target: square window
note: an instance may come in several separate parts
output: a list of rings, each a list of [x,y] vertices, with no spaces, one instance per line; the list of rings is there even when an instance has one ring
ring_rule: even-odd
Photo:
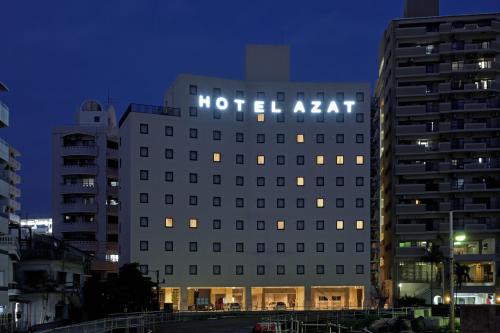
[[[211,112],[213,112],[213,119],[221,119],[221,114],[220,110],[215,109]]]
[[[277,201],[277,208],[284,208],[285,206],[285,199],[283,198],[278,198]]]
[[[344,134],[336,134],[336,143],[344,143]]]
[[[148,147],[140,147],[140,157],[148,157],[149,153]]]
[[[213,155],[213,162],[219,163],[221,160],[221,153],[217,152],[214,152]]]
[[[362,155],[357,155],[356,158],[356,165],[363,165],[364,163],[364,156]]]
[[[193,161],[197,161],[198,159],[198,152],[196,151],[190,151],[189,154],[189,160]]]
[[[283,177],[278,177],[276,178],[277,186],[280,187],[285,186],[285,178]]]
[[[194,173],[190,173],[189,176],[189,182],[192,183],[197,183],[198,181],[198,174]]]
[[[285,101],[285,93],[283,92],[277,92],[277,101],[281,102]]]
[[[194,206],[196,206],[198,203],[198,197],[194,195],[190,195],[189,198],[189,205]]]
[[[325,142],[324,138],[324,134],[317,134],[316,137],[316,143],[321,143],[321,144]]]
[[[222,206],[221,205],[221,197],[213,197],[213,206],[218,207]]]
[[[265,273],[265,266],[263,265],[257,265],[257,275],[264,275]]]
[[[300,123],[304,122],[304,114],[302,113],[296,113],[296,122]]]
[[[276,118],[277,122],[282,123],[285,121],[285,114],[283,113],[278,113],[277,115],[276,113]]]
[[[324,208],[325,204],[325,202],[324,198],[317,198],[316,201],[316,207],[319,208]]]
[[[317,155],[316,158],[316,165],[324,165],[325,163],[325,159],[324,155]]]
[[[356,252],[364,252],[364,243],[358,243],[360,242],[356,243]]]
[[[364,221],[362,220],[357,220],[356,223],[356,230],[363,230],[364,228]]]
[[[296,274],[299,275],[304,275],[305,273],[305,266],[303,265],[297,265],[296,268]]]
[[[236,230],[244,230],[244,221],[242,220],[236,220],[235,225]]]
[[[148,269],[148,265],[139,265],[139,269],[140,271],[143,275],[147,275],[149,271]]]
[[[213,265],[213,275],[220,275],[221,273],[221,266],[219,265]]]
[[[285,252],[285,243],[277,243],[277,247],[276,251],[282,253],[280,252]]]
[[[236,134],[236,142],[244,142],[244,133],[238,132]]]
[[[260,165],[264,165],[265,163],[265,156],[263,155],[258,155],[257,158],[257,164]]]
[[[192,117],[197,117],[197,108],[195,107],[189,107],[189,116]]]
[[[189,275],[197,275],[197,267],[198,269],[197,265],[189,265]]]
[[[324,230],[325,226],[325,224],[324,220],[317,220],[316,223],[316,230]]]
[[[171,126],[165,126],[165,136],[173,136],[173,127]]]
[[[219,242],[213,242],[212,249],[213,247],[213,252],[221,252],[221,243]]]
[[[296,142],[299,143],[304,143],[304,135],[302,134],[297,134],[296,137]]]
[[[305,226],[305,221],[303,220],[297,220],[296,223],[296,230],[304,230]]]
[[[257,251],[258,253],[262,253],[265,252],[265,243],[257,243]]]
[[[236,154],[236,164],[244,164],[244,155],[240,154]]]
[[[148,241],[140,241],[140,251],[148,251]]]
[[[94,116],[94,122],[98,123],[99,121],[100,123],[100,117],[98,116]]]
[[[149,221],[148,217],[141,216],[139,220],[140,220],[140,227],[148,227]]]
[[[197,252],[197,242],[189,242],[189,252]]]
[[[243,208],[244,206],[244,199],[242,198],[236,198],[236,207],[239,208]]]
[[[257,91],[256,96],[258,100],[262,100],[265,99],[265,92],[258,92]]]
[[[336,252],[344,252],[344,243],[340,242],[336,243]]]
[[[189,137],[192,138],[197,138],[198,136],[198,130],[194,128],[190,128],[189,133]]]
[[[364,178],[362,177],[356,177],[356,186],[364,186]]]
[[[305,95],[304,92],[297,92],[297,100],[302,101],[306,100],[305,99]]]
[[[236,96],[236,98],[241,99],[243,99],[245,95],[244,92],[245,91],[237,90],[235,94]]]
[[[265,221],[260,220],[258,221],[257,222],[257,230],[265,230]]]
[[[359,123],[363,123],[364,121],[364,114],[360,113],[356,113],[356,122]]]
[[[257,113],[257,122],[264,122],[265,120],[265,115],[263,113],[259,113],[258,115]]]
[[[324,243],[319,242],[317,243],[316,244],[316,252],[324,252]]]
[[[265,186],[265,177],[257,177],[257,186]]]
[[[189,91],[190,95],[197,95],[197,86],[195,85],[189,85]]]
[[[285,230],[285,221],[283,220],[278,220],[277,223],[277,230]]]
[[[277,143],[280,144],[284,143],[285,141],[285,135],[283,134],[277,134],[276,137]]]
[[[213,140],[216,141],[220,141],[221,139],[221,131],[217,130],[213,130]]]
[[[235,244],[235,251],[239,253],[245,252],[244,251],[244,244],[240,242],[239,242]]]
[[[148,175],[149,177],[148,171],[149,170],[140,170],[140,180],[148,180]]]
[[[141,123],[140,126],[140,134],[148,134],[148,124]]]
[[[265,208],[265,199],[263,198],[258,198],[257,201],[257,208]]]
[[[356,274],[364,274],[364,266],[362,265],[356,265]]]
[[[359,102],[364,102],[364,93],[362,92],[357,92],[356,95],[356,101]]]
[[[336,177],[336,186],[344,186],[344,177]]]
[[[324,186],[325,182],[325,181],[324,177],[316,177],[316,186]]]
[[[173,275],[173,265],[165,265],[165,275]]]
[[[236,186],[243,186],[244,184],[244,177],[242,176],[236,176]]]
[[[344,274],[344,265],[336,265],[336,274]]]
[[[168,182],[173,182],[174,173],[170,171],[166,171],[165,174],[165,181]]]
[[[172,217],[166,217],[165,220],[165,228],[173,228],[173,226],[174,222]]]
[[[173,159],[174,152],[173,149],[165,149],[165,158],[168,159]]]
[[[283,155],[278,155],[277,158],[277,165],[284,165],[285,163],[285,156]]]
[[[342,220],[337,220],[336,223],[336,229],[339,230],[344,230],[344,221]]]
[[[236,112],[236,121],[242,122],[243,120],[244,122],[244,113],[242,112]]]
[[[363,198],[356,198],[356,208],[363,208],[364,206],[364,202]]]
[[[257,143],[265,143],[265,134],[257,134]]]
[[[322,275],[326,272],[325,271],[324,265],[316,265],[316,274],[321,275]]]
[[[190,218],[189,221],[189,228],[192,229],[197,229],[198,227],[198,220],[195,218]]]
[[[304,252],[305,250],[305,244],[303,243],[297,243],[296,246],[296,252]]]
[[[296,164],[299,165],[304,165],[304,163],[305,159],[303,155],[297,155],[296,158]]]
[[[212,223],[213,225],[213,229],[216,230],[220,230],[221,228],[221,220],[219,219],[213,219]]]
[[[148,193],[140,193],[140,203],[148,203],[148,199],[149,199]]]
[[[173,205],[173,195],[171,194],[166,194],[165,197],[165,204],[171,205],[172,203]]]
[[[236,275],[243,275],[244,273],[244,266],[242,265],[236,265],[235,268]]]
[[[342,198],[337,198],[336,201],[336,207],[339,208],[344,208],[344,199]]]
[[[336,164],[339,165],[343,165],[344,163],[344,156],[342,155],[337,155],[336,158]]]
[[[277,265],[276,267],[277,271],[277,275],[284,275],[285,273],[285,266],[283,265]]]
[[[296,180],[296,185],[299,186],[304,186],[304,177],[297,177]]]
[[[356,134],[356,143],[362,143],[364,142],[364,138],[363,134]]]
[[[343,113],[340,113],[336,114],[336,122],[341,123],[345,122],[344,121],[344,115]]]
[[[221,184],[221,175],[216,174],[214,175],[213,176],[213,184]]]
[[[299,208],[304,208],[305,204],[305,200],[302,198],[297,198],[296,203],[296,207]]]

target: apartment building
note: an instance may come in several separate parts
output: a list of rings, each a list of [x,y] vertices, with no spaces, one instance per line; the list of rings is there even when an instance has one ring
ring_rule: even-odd
[[[19,231],[19,225],[20,219],[17,213],[20,209],[20,205],[19,201],[20,193],[18,186],[20,182],[20,177],[16,174],[20,169],[20,164],[18,160],[19,152],[11,146],[4,140],[0,138],[0,203],[1,207],[0,216],[0,316],[9,313],[13,314],[14,308],[14,299],[19,293],[14,278],[14,269],[20,258],[19,245],[17,236]],[[9,107],[0,100],[0,128],[4,128],[9,126]],[[0,82],[0,92],[8,92],[7,86]]]
[[[91,268],[94,273],[104,276],[109,273],[117,273],[119,256],[118,240],[118,132],[114,108],[110,106],[105,107],[96,101],[90,100],[83,103],[77,113],[76,125],[62,126],[53,130],[53,175],[52,180],[53,196],[52,200],[53,208],[53,230],[54,236],[81,250],[94,257]]]
[[[500,13],[456,16],[439,16],[438,0],[424,1],[408,0],[404,18],[390,21],[381,41],[379,60],[380,65],[376,93],[380,103],[381,177],[381,263],[383,286],[392,303],[402,296],[417,296],[434,303],[449,302],[449,268],[447,258],[449,254],[449,212],[454,210],[454,252],[456,261],[465,267],[469,277],[457,291],[457,303],[462,304],[490,304],[500,301],[499,283],[500,197]]]
[[[121,262],[139,262],[142,271],[160,283],[162,303],[170,303],[174,309],[224,309],[237,302],[240,308],[257,310],[287,307],[296,309],[359,308],[369,305],[370,280],[370,89],[368,84],[319,83],[290,81],[289,50],[287,46],[247,46],[245,81],[192,75],[180,75],[166,92],[164,106],[130,105],[120,121],[120,180]]]

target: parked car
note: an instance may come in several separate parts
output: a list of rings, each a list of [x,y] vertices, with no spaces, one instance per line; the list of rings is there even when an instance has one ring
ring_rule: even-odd
[[[230,303],[228,309],[230,311],[240,311],[241,309],[241,307],[239,303]]]
[[[254,333],[282,333],[281,324],[278,322],[257,322],[254,327],[253,332]]]
[[[285,303],[283,302],[277,302],[275,306],[274,305],[274,310],[279,311],[283,311],[287,309],[287,307]]]

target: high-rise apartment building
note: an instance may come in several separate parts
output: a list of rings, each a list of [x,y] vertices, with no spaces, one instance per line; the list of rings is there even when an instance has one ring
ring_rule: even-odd
[[[77,124],[59,127],[53,130],[53,232],[55,236],[84,251],[94,257],[91,268],[93,272],[103,276],[109,273],[116,273],[119,256],[118,237],[118,133],[115,112],[112,106],[104,107],[96,101],[85,101],[77,114]]]
[[[130,105],[120,122],[120,180],[121,262],[139,262],[142,271],[161,283],[161,303],[172,303],[174,308],[189,309],[213,307],[221,310],[233,302],[246,309],[303,308],[360,308],[369,304],[370,282],[370,89],[368,84],[290,82],[288,46],[248,46],[246,62],[246,80],[234,80],[181,74],[166,92],[165,106]]]
[[[379,58],[379,77],[375,92],[380,104],[381,173],[381,262],[383,287],[392,301],[404,296],[416,296],[437,303],[450,301],[447,258],[449,250],[449,212],[454,210],[454,247],[455,259],[471,277],[457,291],[457,302],[463,304],[489,304],[499,302],[500,177],[500,13],[457,16],[439,16],[437,1],[407,1],[404,18],[391,21],[383,36]]]
[[[20,169],[20,162],[16,159],[20,156],[19,152],[2,139],[0,139],[0,203],[1,207],[0,216],[0,315],[9,313],[14,315],[14,299],[19,292],[14,279],[14,265],[19,261],[20,257],[18,238],[20,218],[17,213],[20,209],[20,205],[19,201],[20,193],[18,186],[20,182],[20,178],[17,173]],[[0,100],[0,128],[4,128],[9,126],[9,108]],[[7,92],[8,88],[0,81],[0,92]]]

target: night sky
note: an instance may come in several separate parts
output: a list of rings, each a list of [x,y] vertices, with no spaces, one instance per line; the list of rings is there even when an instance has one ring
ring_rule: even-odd
[[[251,43],[283,43],[291,45],[292,79],[300,81],[361,81],[374,83],[376,78],[378,42],[390,19],[403,16],[403,0],[318,1],[314,0],[291,1],[281,0],[200,0],[196,1],[180,0],[40,0],[0,0],[0,80],[10,88],[10,92],[0,97],[10,107],[11,127],[0,131],[0,135],[21,152],[22,175],[22,217],[45,217],[51,215],[51,131],[54,126],[74,123],[76,110],[85,99],[91,98],[106,102],[109,91],[119,117],[130,102],[149,104],[161,104],[165,89],[179,73],[187,73],[241,79],[244,72],[244,45]],[[500,2],[496,0],[441,0],[441,15],[500,12]]]

